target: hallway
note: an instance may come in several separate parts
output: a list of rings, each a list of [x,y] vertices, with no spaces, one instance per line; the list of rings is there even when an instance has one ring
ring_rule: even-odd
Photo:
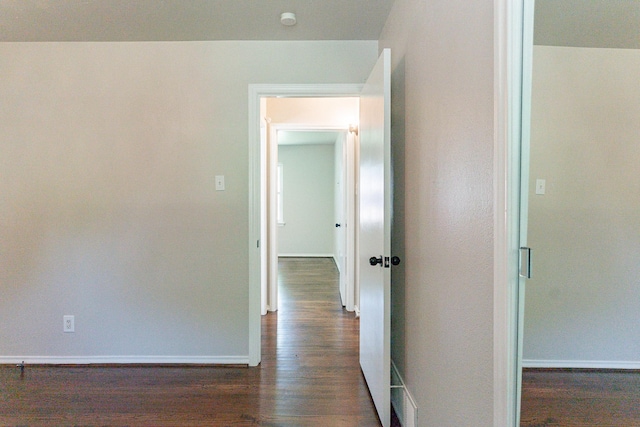
[[[341,308],[337,283],[338,275],[333,261],[328,258],[316,259],[288,258],[280,261],[280,311],[263,317],[262,365],[258,368],[193,366],[27,366],[23,376],[15,366],[0,365],[0,425],[50,426],[54,425],[201,426],[379,426],[378,420],[359,367],[358,356],[358,319]]]
[[[280,307],[278,313],[271,313],[263,319],[263,380],[275,384],[281,398],[276,403],[277,425],[378,426],[378,420],[359,366],[358,356],[359,352],[359,322],[352,313],[347,312],[342,308],[338,291],[338,273],[332,258],[281,258],[279,262],[279,291]],[[269,338],[276,335],[277,329],[277,343]]]

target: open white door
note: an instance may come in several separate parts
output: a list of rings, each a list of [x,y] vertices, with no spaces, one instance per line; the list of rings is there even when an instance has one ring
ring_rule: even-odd
[[[390,127],[390,49],[384,49],[362,90],[360,106],[360,191],[359,195],[360,211],[359,245],[360,287],[360,364],[380,419],[384,427],[390,426],[390,321],[391,237],[391,211],[392,201]]]

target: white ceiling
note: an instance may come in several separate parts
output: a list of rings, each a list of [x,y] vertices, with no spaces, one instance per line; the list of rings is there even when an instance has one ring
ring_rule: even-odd
[[[378,40],[394,0],[0,0],[0,41],[176,41],[199,40]],[[640,0],[536,0],[535,44],[569,46],[640,48]],[[289,27],[282,26],[279,21],[281,12],[296,12],[298,20],[297,26]]]
[[[204,40],[378,40],[394,0],[0,0],[0,41],[181,41]],[[280,15],[284,12],[296,12],[298,24],[292,27],[286,27],[280,24]]]

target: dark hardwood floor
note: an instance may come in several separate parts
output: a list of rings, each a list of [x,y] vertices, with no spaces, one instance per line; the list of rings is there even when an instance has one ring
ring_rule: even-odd
[[[258,368],[194,366],[105,366],[27,366],[22,376],[16,366],[0,365],[0,426],[300,426],[363,427],[380,425],[361,373],[358,361],[358,320],[342,309],[337,290],[337,272],[332,260],[289,258],[280,262],[280,311],[263,317],[262,365]],[[640,372],[607,372],[548,370],[524,370],[521,427],[640,427]],[[397,419],[391,424],[398,427]]]
[[[337,272],[331,259],[282,259],[280,266],[280,311],[263,317],[262,365],[257,368],[235,367],[187,367],[165,366],[91,367],[27,366],[23,376],[15,366],[0,366],[0,426],[346,426],[380,426],[359,367],[358,358],[358,319],[341,308],[337,287]]]
[[[640,371],[608,371],[524,369],[523,374],[523,384],[521,418],[521,427],[550,427],[554,426],[575,427],[640,427]]]

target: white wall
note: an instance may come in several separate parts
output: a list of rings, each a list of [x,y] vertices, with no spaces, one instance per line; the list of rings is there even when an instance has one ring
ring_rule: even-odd
[[[380,41],[380,47],[392,48],[392,138],[395,173],[395,216],[392,252],[403,259],[400,268],[394,269],[392,279],[392,356],[417,404],[420,426],[489,426],[493,424],[493,128],[493,2],[488,0],[474,2],[443,0],[425,2],[418,0],[396,0]]]
[[[248,355],[248,83],[362,83],[378,56],[376,41],[346,42],[0,43],[0,171],[0,290],[0,355],[5,361],[60,356],[83,358],[115,357],[114,361],[167,357],[169,361],[242,361]],[[76,315],[76,334],[62,334],[62,315]],[[226,176],[226,192],[215,192],[214,176]]]
[[[285,226],[278,226],[278,243],[279,255],[296,256],[333,256],[334,252],[335,217],[334,210],[334,145],[324,144],[280,145],[278,149],[278,162],[283,165],[284,187],[283,195]]]
[[[534,52],[528,242],[534,251],[533,277],[527,284],[525,318],[524,359],[548,366],[569,366],[603,361],[602,367],[622,367],[621,362],[634,362],[636,367],[640,366],[640,279],[638,272],[640,248],[640,50],[535,46]],[[546,195],[536,195],[534,187],[536,178],[546,179]]]

